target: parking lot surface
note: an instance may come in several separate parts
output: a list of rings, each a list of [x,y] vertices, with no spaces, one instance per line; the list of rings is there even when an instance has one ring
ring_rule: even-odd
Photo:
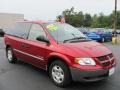
[[[50,80],[47,74],[44,70],[41,70],[33,66],[19,61],[18,63],[14,64],[9,64],[6,58],[4,46],[3,38],[0,38],[0,90],[119,90],[120,88],[120,44],[113,45],[110,43],[105,43],[105,47],[106,46],[113,51],[114,55],[116,56],[117,62],[116,70],[114,75],[106,80],[92,83],[82,83],[78,82],[74,83],[70,86],[66,88],[60,88],[54,85]],[[119,35],[119,40],[120,40],[120,37]]]

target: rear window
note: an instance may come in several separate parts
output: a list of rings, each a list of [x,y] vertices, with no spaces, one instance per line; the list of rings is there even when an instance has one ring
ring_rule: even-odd
[[[17,23],[13,29],[11,29],[7,30],[6,34],[8,34],[22,38],[27,38],[28,36],[28,34],[32,24],[30,23]]]

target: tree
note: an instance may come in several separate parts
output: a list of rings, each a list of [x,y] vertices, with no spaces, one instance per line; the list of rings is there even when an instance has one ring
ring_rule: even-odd
[[[91,15],[87,13],[85,14],[81,11],[76,12],[73,6],[71,9],[67,9],[62,12],[64,14],[66,21],[66,23],[68,23],[76,27],[82,27],[82,26],[86,27],[101,28],[113,28],[114,22],[113,24],[114,20],[114,11],[109,15],[105,15],[102,13],[98,14],[100,15],[94,14],[96,15],[92,16]],[[117,11],[117,28],[119,28],[120,30],[120,11]]]
[[[99,27],[98,20],[98,16],[95,14],[92,18],[91,27],[94,28],[98,28]]]
[[[86,27],[90,27],[91,26],[92,18],[90,14],[85,14],[84,17],[84,21],[83,25]]]

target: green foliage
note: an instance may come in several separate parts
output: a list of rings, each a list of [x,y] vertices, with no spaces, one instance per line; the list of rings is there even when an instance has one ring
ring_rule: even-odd
[[[100,15],[94,14],[96,15],[92,16],[91,15],[87,13],[85,15],[82,11],[76,12],[74,9],[74,7],[70,8],[72,9],[67,9],[63,11],[64,17],[65,15],[66,22],[76,27],[86,27],[101,28],[113,28],[114,24],[114,11],[109,15],[105,15],[102,13],[98,14]],[[117,28],[119,28],[120,30],[120,11],[117,11]]]

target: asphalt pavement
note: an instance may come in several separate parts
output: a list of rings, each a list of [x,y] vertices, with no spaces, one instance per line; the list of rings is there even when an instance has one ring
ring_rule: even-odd
[[[110,77],[106,80],[101,81],[92,83],[82,83],[78,82],[72,83],[69,87],[65,88],[61,88],[54,85],[50,80],[47,74],[44,70],[39,69],[33,66],[20,61],[18,63],[14,64],[9,64],[6,58],[5,51],[4,47],[3,38],[0,38],[0,90],[119,90],[120,88],[120,44],[116,45],[112,45],[111,43],[105,43],[105,47],[106,46],[113,51],[114,55],[116,56],[117,62],[116,70],[114,75]]]

